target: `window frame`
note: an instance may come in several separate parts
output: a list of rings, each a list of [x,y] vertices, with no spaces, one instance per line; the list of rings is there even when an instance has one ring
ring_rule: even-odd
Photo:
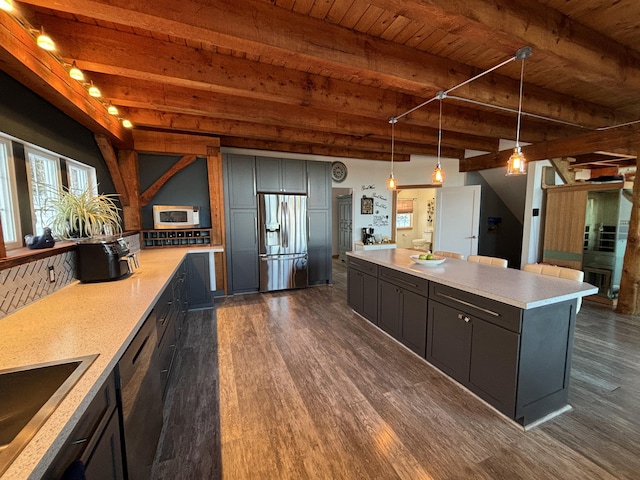
[[[46,221],[49,216],[45,207],[48,198],[52,198],[56,193],[62,189],[61,174],[61,165],[60,158],[51,152],[32,145],[24,145],[27,180],[30,196],[31,221],[32,235],[40,235],[46,225]],[[52,183],[35,182],[38,184],[34,186],[34,161],[33,156],[37,156],[50,163],[46,166],[45,175],[50,176],[51,175],[56,178],[46,178],[47,182],[52,180]],[[37,206],[36,203],[41,203],[36,198],[36,193],[44,199],[42,207]],[[41,196],[39,192],[41,184],[44,192]],[[48,188],[55,190],[51,194],[47,193]],[[41,225],[37,225],[40,220]]]
[[[8,199],[9,203],[7,207],[7,212],[4,216],[3,227],[3,241],[6,250],[14,249],[22,247],[22,237],[20,221],[20,212],[18,200],[15,166],[15,162],[13,154],[12,139],[0,134],[0,144],[5,152],[6,170],[4,165],[0,167],[6,172],[7,178],[0,184],[3,188],[5,199]],[[6,240],[7,231],[12,231],[15,238],[9,241]],[[10,224],[7,220],[11,220]]]
[[[90,189],[93,195],[98,195],[96,168],[72,159],[62,157],[65,163],[67,178],[67,184],[70,191],[74,191],[76,193],[80,193],[86,189]],[[75,170],[81,172],[86,177],[87,183],[83,188],[78,188],[73,185],[73,176],[72,171]]]

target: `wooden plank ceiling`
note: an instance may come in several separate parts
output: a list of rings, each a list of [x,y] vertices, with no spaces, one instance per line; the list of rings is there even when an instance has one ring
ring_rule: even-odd
[[[390,160],[391,128],[387,121],[513,56],[520,47],[530,45],[534,52],[525,62],[521,141],[534,144],[533,155],[575,156],[580,167],[634,164],[640,132],[640,78],[640,3],[636,0],[326,0],[154,0],[28,0],[17,2],[17,13],[37,29],[42,26],[57,44],[57,55],[67,63],[75,62],[102,91],[104,101],[113,103],[137,128],[219,136],[221,145],[371,159]],[[503,165],[504,155],[498,154],[499,139],[515,140],[521,61],[515,61],[450,93],[443,101],[442,155],[462,159],[466,149],[488,154],[461,163],[464,171]],[[438,100],[399,120],[396,126],[395,159],[407,160],[410,154],[437,154]],[[631,123],[623,129],[609,127]]]

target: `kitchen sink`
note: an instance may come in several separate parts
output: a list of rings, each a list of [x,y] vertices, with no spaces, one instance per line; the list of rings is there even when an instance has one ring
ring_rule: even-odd
[[[0,476],[5,471],[35,434],[98,355],[90,355],[82,357],[9,369],[0,371]]]

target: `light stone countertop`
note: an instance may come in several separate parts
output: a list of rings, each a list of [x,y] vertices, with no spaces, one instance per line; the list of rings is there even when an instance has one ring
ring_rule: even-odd
[[[409,256],[417,254],[415,250],[407,249],[392,249],[386,250],[347,252],[348,256],[361,259],[419,277],[523,309],[530,309],[598,293],[598,288],[590,284],[552,277],[510,268],[504,268],[449,258],[437,266],[429,266],[414,263]]]
[[[38,479],[44,473],[134,337],[185,255],[190,252],[221,252],[222,246],[170,248],[141,250],[138,255],[140,267],[129,277],[109,282],[82,284],[76,281],[52,294],[0,319],[0,370],[94,354],[99,355],[4,474],[0,480]]]

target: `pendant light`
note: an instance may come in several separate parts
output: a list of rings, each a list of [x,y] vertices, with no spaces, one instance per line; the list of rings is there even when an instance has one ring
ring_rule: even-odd
[[[84,81],[84,75],[82,71],[77,66],[75,61],[73,61],[70,69],[69,72],[70,77],[78,81]]]
[[[42,26],[40,32],[36,40],[38,46],[43,49],[49,51],[55,51],[55,45],[52,39],[44,32],[44,28]]]
[[[0,0],[0,9],[5,11],[10,12],[14,10],[13,0]]]
[[[507,163],[507,176],[518,175],[523,175],[527,173],[526,160],[521,150],[519,142],[521,119],[522,106],[523,86],[524,60],[531,55],[532,51],[531,47],[523,47],[517,51],[516,58],[522,61],[520,78],[519,101],[516,138],[516,146],[513,153],[510,157]]]
[[[387,189],[391,190],[395,190],[397,184],[393,172],[394,154],[395,140],[394,129],[397,122],[397,118],[393,117],[388,121],[392,124],[391,145],[391,171],[390,176],[387,182]]]
[[[441,162],[441,148],[442,126],[442,100],[447,94],[443,91],[439,91],[436,96],[439,100],[439,121],[438,134],[437,157],[437,163],[435,168],[432,174],[432,184],[443,184],[444,180],[444,173],[442,169]]]
[[[123,127],[128,128],[128,129],[133,128],[133,125],[131,121],[127,119],[123,119],[122,122]]]

